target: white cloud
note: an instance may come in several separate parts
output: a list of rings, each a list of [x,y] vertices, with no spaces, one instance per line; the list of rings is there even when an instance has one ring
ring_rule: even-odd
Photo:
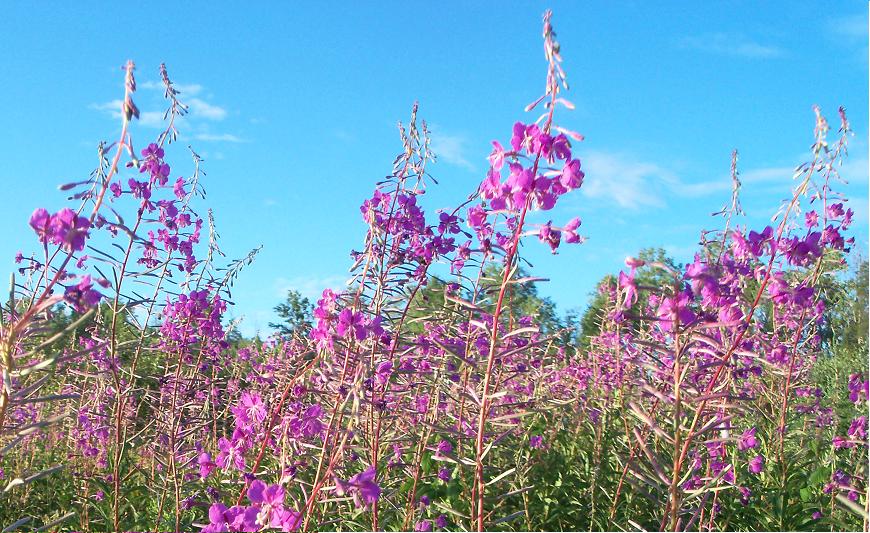
[[[766,168],[758,168],[740,172],[739,177],[742,183],[753,184],[780,182],[784,184],[789,184],[794,174],[795,167],[768,167]]]
[[[237,136],[232,134],[220,134],[201,133],[194,135],[194,139],[207,142],[220,142],[243,143],[248,141]]]
[[[663,247],[668,256],[676,258],[678,260],[687,259],[693,257],[695,253],[699,251],[699,245],[697,244],[680,245],[676,244],[668,244]]]
[[[164,112],[156,111],[148,111],[146,112],[140,112],[139,123],[144,126],[149,127],[163,127],[164,116]]]
[[[431,148],[438,160],[446,163],[473,171],[476,167],[467,159],[466,154],[468,141],[463,135],[451,135],[437,130],[433,127],[431,133]]]
[[[202,85],[196,84],[173,84],[174,88],[182,95],[190,96],[194,96],[200,93],[203,89]]]
[[[324,289],[329,288],[336,290],[344,288],[347,280],[346,276],[333,275],[324,277],[310,276],[299,276],[291,278],[278,277],[273,284],[275,290],[275,294],[280,298],[284,298],[289,290],[296,290],[303,296],[314,302],[320,298]]]
[[[201,99],[197,98],[190,98],[185,103],[189,106],[192,117],[219,121],[224,119],[228,112],[222,107],[208,103]]]
[[[194,96],[202,92],[203,86],[199,84],[181,84],[173,82],[173,86],[179,94],[187,96]],[[164,92],[164,86],[162,82],[148,80],[137,84],[138,89],[154,90]]]
[[[726,201],[730,198],[732,182],[729,174],[723,174],[718,179],[694,182],[685,180],[673,171],[653,162],[639,161],[626,154],[595,151],[586,154],[582,159],[583,170],[586,175],[581,191],[588,197],[609,201],[624,209],[635,210],[642,208],[661,208],[667,205],[666,199],[670,197],[693,198],[716,196]],[[786,187],[790,184],[794,169],[790,167],[770,167],[741,171],[739,177],[744,185],[767,184],[779,181]],[[843,178],[854,172],[863,165],[866,180],[866,160],[844,165]]]
[[[685,47],[692,48],[706,52],[722,55],[738,57],[766,59],[779,57],[784,55],[784,51],[779,47],[764,44],[754,41],[743,35],[739,34],[714,33],[683,38],[681,44]]]
[[[121,119],[121,114],[122,102],[119,98],[111,101],[100,104],[91,104],[89,108],[102,112],[115,119]],[[164,112],[158,111],[140,111],[138,123],[146,127],[161,127],[163,123]]]
[[[662,183],[676,180],[673,174],[652,163],[635,162],[619,155],[602,152],[589,152],[582,159],[582,167],[586,175],[581,191],[588,197],[614,202],[622,208],[635,209],[642,207],[662,207],[666,204],[660,194]]]
[[[100,104],[90,104],[88,108],[103,112],[109,113],[114,117],[120,118],[121,114],[122,102],[119,98],[111,101]]]
[[[840,177],[850,182],[859,183],[866,183],[868,180],[868,174],[870,174],[870,167],[868,167],[868,159],[865,157],[859,157],[851,156],[845,160],[842,166],[837,169]]]
[[[856,15],[837,17],[833,18],[828,21],[827,25],[831,32],[837,34],[837,36],[846,38],[855,41],[861,41],[866,43],[868,35],[868,17],[864,14],[854,14]]]

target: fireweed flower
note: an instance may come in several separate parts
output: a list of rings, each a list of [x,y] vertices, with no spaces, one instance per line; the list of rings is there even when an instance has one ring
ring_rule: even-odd
[[[563,226],[562,230],[565,236],[565,243],[578,243],[582,242],[581,238],[576,231],[579,227],[581,225],[581,221],[579,217],[575,217]]]
[[[90,222],[87,218],[79,216],[72,209],[66,208],[51,216],[45,209],[39,208],[31,215],[30,224],[43,244],[53,244],[62,246],[67,252],[83,251],[90,226]]]
[[[217,533],[235,531],[254,532],[260,529],[257,520],[258,509],[255,507],[250,507],[234,506],[229,509],[221,503],[213,503],[209,509],[209,524],[201,530],[205,533]]]
[[[754,474],[758,474],[763,470],[764,464],[764,459],[762,455],[757,455],[749,461],[749,471]]]
[[[493,169],[497,171],[503,167],[505,155],[505,152],[501,144],[497,141],[492,141],[493,150],[489,157],[490,164]]]
[[[335,491],[337,495],[341,496],[347,493],[351,493],[358,508],[364,506],[369,507],[379,500],[381,489],[375,480],[376,472],[375,467],[371,466],[370,468],[353,476],[346,483],[336,479],[336,486]]]
[[[835,449],[851,448],[853,445],[846,439],[839,435],[835,435],[832,440],[832,444]]]
[[[550,221],[539,229],[539,239],[550,246],[551,252],[555,254],[559,246],[561,239],[561,231],[552,228]]]
[[[244,471],[246,464],[244,454],[247,450],[247,446],[241,435],[237,435],[238,428],[231,441],[221,436],[218,442],[218,447],[220,451],[216,459],[216,464],[221,468],[226,469],[231,465],[240,471]]]
[[[755,436],[756,431],[755,427],[745,430],[738,440],[738,451],[744,451],[755,448],[757,445],[757,440]]]
[[[436,456],[443,456],[452,452],[453,448],[452,444],[448,440],[442,439],[437,446],[436,451]]]
[[[29,223],[36,233],[40,242],[47,244],[52,238],[50,231],[50,226],[51,216],[45,208],[37,208],[31,216]]]
[[[868,386],[870,382],[864,380],[862,375],[858,373],[849,375],[848,387],[850,392],[849,397],[850,401],[856,404],[856,405],[868,399]]]
[[[249,430],[260,425],[265,419],[267,415],[267,409],[259,394],[244,391],[237,405],[232,407],[231,410],[235,416],[236,423],[237,427]]]
[[[284,489],[280,485],[274,484],[268,486],[260,480],[256,480],[251,483],[247,493],[249,500],[257,510],[256,523],[267,528],[279,528],[285,531],[294,531],[300,524],[301,514],[284,508]]]
[[[861,416],[852,420],[847,434],[851,437],[856,439],[865,440],[867,436],[867,420],[866,416]]]
[[[559,182],[563,187],[569,191],[575,189],[580,188],[583,182],[585,176],[584,172],[580,170],[580,161],[576,159],[566,163],[559,177]]]
[[[198,457],[197,463],[199,467],[200,477],[202,479],[206,479],[210,474],[218,465],[212,461],[212,457],[210,453],[206,452],[202,452]]]
[[[748,487],[742,486],[739,488],[740,496],[740,503],[745,506],[748,505],[752,492]]]
[[[72,305],[76,310],[80,312],[90,308],[98,304],[102,297],[102,294],[93,289],[93,285],[90,275],[85,275],[80,280],[78,284],[67,287],[64,294],[64,300]]]

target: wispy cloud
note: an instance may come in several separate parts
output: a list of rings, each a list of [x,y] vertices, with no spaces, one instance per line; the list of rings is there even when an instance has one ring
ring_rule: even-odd
[[[100,104],[91,104],[89,108],[106,114],[114,119],[121,119],[121,114],[122,102],[119,98],[111,101]],[[156,128],[161,127],[163,122],[164,112],[158,111],[140,111],[138,122],[143,126]]]
[[[455,135],[446,133],[433,126],[431,133],[431,149],[439,160],[449,164],[473,171],[475,167],[468,159],[466,155],[468,148],[468,141],[466,137],[462,135]]]
[[[203,89],[203,86],[199,84],[181,84],[173,82],[173,86],[180,95],[189,96],[194,96],[201,93]],[[164,91],[164,86],[162,82],[148,80],[143,82],[138,83],[137,87],[141,89]]]
[[[189,106],[191,114],[193,117],[219,121],[224,119],[227,115],[227,111],[223,108],[217,105],[211,104],[199,98],[190,98],[185,103]]]
[[[746,171],[740,171],[739,176],[742,183],[747,184],[757,184],[777,182],[788,183],[794,174],[795,167],[767,167],[761,168],[750,169]]]
[[[588,197],[612,203],[627,210],[637,210],[643,208],[661,208],[667,205],[666,198],[701,198],[709,196],[717,196],[727,199],[732,187],[730,175],[724,174],[715,179],[704,181],[691,181],[681,177],[678,173],[655,162],[639,161],[628,154],[594,151],[583,156],[583,167],[586,177],[581,191]],[[788,185],[795,169],[789,167],[768,167],[751,169],[739,172],[741,181],[744,185],[759,185],[778,182]],[[859,172],[861,161],[844,166],[843,175]],[[863,175],[866,180],[866,160]]]
[[[273,284],[276,296],[284,298],[289,290],[296,290],[303,296],[310,300],[315,301],[321,297],[323,290],[327,288],[336,289],[344,288],[347,276],[331,275],[322,277],[314,276],[300,276],[289,278],[281,277],[277,278]]]
[[[351,142],[356,141],[356,136],[352,134],[346,130],[340,128],[333,131],[333,135],[334,135],[336,139],[346,142]]]
[[[198,133],[194,135],[194,139],[207,142],[220,142],[241,143],[250,142],[232,134],[225,134]]]
[[[759,43],[741,34],[711,33],[702,35],[686,37],[679,42],[682,46],[710,53],[727,56],[760,59],[769,59],[784,56],[784,51],[780,48],[773,45]]]
[[[176,119],[175,124],[181,132],[182,136],[186,135],[198,141],[214,143],[244,143],[250,141],[238,135],[230,133],[213,133],[209,131],[208,123],[222,121],[227,118],[229,114],[226,108],[206,100],[211,96],[202,95],[204,88],[201,84],[174,84],[182,95],[181,101],[189,107],[189,114]],[[139,82],[139,88],[145,91],[151,91],[151,94],[140,91],[134,99],[141,110],[137,124],[149,128],[165,128],[165,110],[159,110],[159,105],[165,105],[161,95],[155,93],[163,90],[162,82],[150,81]],[[116,120],[121,118],[122,101],[117,99],[102,103],[92,104],[88,107]],[[158,110],[152,109],[158,106]]]
[[[868,18],[864,13],[847,16],[835,17],[828,20],[827,25],[830,31],[840,37],[855,41],[861,41],[866,44],[868,33]]]
[[[868,180],[868,174],[870,174],[870,164],[867,157],[855,156],[849,156],[838,170],[839,176],[850,182],[859,183],[866,183]],[[866,147],[863,151],[866,153]],[[850,149],[850,154],[853,152]]]
[[[98,111],[111,113],[120,117],[121,111],[122,102],[119,98],[111,101],[100,104],[90,104],[89,107],[90,108]]]
[[[692,244],[680,245],[678,244],[666,244],[663,248],[668,255],[668,256],[676,258],[678,260],[687,259],[693,256],[698,250],[698,244]]]
[[[662,182],[676,181],[676,177],[670,172],[653,163],[633,161],[623,156],[602,152],[589,152],[583,159],[583,168],[586,175],[581,191],[588,197],[613,202],[622,208],[633,209],[644,207],[663,207],[665,204],[660,192]]]

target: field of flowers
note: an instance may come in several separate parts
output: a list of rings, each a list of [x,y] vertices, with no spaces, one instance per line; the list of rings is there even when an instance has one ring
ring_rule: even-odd
[[[420,199],[431,185],[429,130],[414,108],[400,135],[392,170],[359,208],[368,230],[343,291],[325,290],[308,318],[303,305],[293,326],[266,341],[242,339],[225,316],[233,282],[255,258],[256,250],[239,260],[226,260],[204,194],[201,158],[191,149],[192,173],[181,177],[167,161],[178,118],[188,112],[164,65],[159,66],[167,104],[164,130],[154,139],[136,140],[135,63],[126,63],[119,139],[100,146],[98,165],[87,180],[61,185],[70,205],[54,213],[38,207],[28,221],[34,234],[22,237],[18,264],[0,312],[0,527],[4,530],[158,531],[489,530],[868,530],[866,264],[853,280],[843,274],[854,213],[835,188],[851,131],[844,109],[833,126],[817,108],[808,161],[796,167],[791,195],[768,227],[742,228],[737,152],[732,156],[732,193],[713,220],[721,229],[703,233],[694,261],[682,266],[648,254],[626,259],[625,271],[603,281],[582,325],[545,320],[534,286],[539,274],[523,266],[522,247],[582,245],[579,218],[538,223],[538,217],[584,185],[582,135],[558,126],[558,116],[573,109],[549,12],[542,23],[546,71],[543,93],[526,108],[541,113],[534,123],[518,122],[494,142],[488,173],[454,209],[427,214]]]

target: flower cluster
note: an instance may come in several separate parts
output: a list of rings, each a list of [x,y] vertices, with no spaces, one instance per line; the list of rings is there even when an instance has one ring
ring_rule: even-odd
[[[212,504],[208,513],[210,524],[201,530],[206,533],[214,533],[235,531],[242,532],[254,532],[266,529],[279,529],[283,531],[295,531],[301,526],[301,514],[285,506],[285,497],[284,488],[279,485],[267,485],[259,480],[254,480],[250,485],[247,492],[250,505],[246,506],[239,505],[228,508],[220,502]]]
[[[91,225],[88,219],[79,215],[70,208],[64,208],[54,214],[49,214],[45,208],[37,208],[30,218],[30,224],[43,244],[52,244],[60,246],[69,253],[83,251]]]

